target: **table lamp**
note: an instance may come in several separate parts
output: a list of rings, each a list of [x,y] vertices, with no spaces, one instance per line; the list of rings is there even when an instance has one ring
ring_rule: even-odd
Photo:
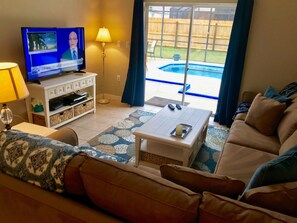
[[[10,123],[11,124],[13,119],[13,115],[11,110],[8,107],[6,103],[26,98],[29,94],[29,92],[26,85],[18,65],[16,63],[6,62],[0,62],[0,103],[4,105],[1,109],[0,114],[0,118],[1,120],[4,124],[6,129],[9,130],[11,127]]]
[[[102,88],[103,94],[102,99],[101,97],[98,101],[98,103],[102,104],[106,104],[110,102],[108,98],[107,100],[104,96],[104,88],[103,90],[104,82],[104,60],[106,55],[105,52],[105,44],[112,41],[111,38],[109,31],[107,28],[104,27],[99,29],[96,39],[96,41],[101,42],[102,42],[102,50],[103,64],[103,68],[102,72],[103,80]]]

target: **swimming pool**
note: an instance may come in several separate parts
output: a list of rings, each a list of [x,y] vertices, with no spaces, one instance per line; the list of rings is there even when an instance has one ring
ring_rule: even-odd
[[[208,65],[200,64],[189,63],[189,68],[188,73],[189,75],[202,76],[215,78],[220,79],[222,78],[222,75],[224,67]],[[164,71],[166,72],[170,72],[184,74],[185,70],[185,64],[172,64],[174,63],[159,67],[159,69]]]

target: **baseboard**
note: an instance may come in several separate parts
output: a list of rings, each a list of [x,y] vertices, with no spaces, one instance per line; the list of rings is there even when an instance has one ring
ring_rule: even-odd
[[[121,96],[109,94],[104,94],[104,96],[105,98],[117,101],[121,101]],[[96,99],[98,99],[102,98],[102,94],[98,94],[100,95],[96,95]]]

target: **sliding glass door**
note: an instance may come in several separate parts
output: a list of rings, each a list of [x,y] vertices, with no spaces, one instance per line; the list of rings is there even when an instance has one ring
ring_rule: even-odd
[[[154,5],[147,4],[146,9],[147,56],[146,91],[146,100],[156,96],[158,97],[172,99],[179,101],[180,103],[189,102],[191,107],[197,107],[214,110],[216,106],[222,73],[225,61],[235,10],[235,5],[210,4],[204,5]]]
[[[193,6],[192,24],[190,32],[189,44],[188,47],[189,57],[187,61],[189,65],[186,67],[187,75],[187,79],[188,83],[191,83],[191,88],[185,93],[188,95],[200,97],[215,100],[213,101],[209,100],[209,102],[215,102],[219,94],[219,90],[227,52],[235,11],[235,5],[223,5],[210,4],[206,5],[197,5]]]
[[[182,94],[184,83],[184,71],[172,70],[171,65],[175,62],[186,61],[186,57],[188,45],[189,30],[191,18],[190,14],[181,15],[178,7],[170,5],[148,5],[146,13],[147,46],[148,50],[147,52],[146,93],[146,100],[153,98],[162,98],[165,104],[170,101],[164,99],[176,100],[176,103],[182,104]],[[191,11],[191,7],[185,6],[186,11]],[[157,43],[153,50],[153,43]]]

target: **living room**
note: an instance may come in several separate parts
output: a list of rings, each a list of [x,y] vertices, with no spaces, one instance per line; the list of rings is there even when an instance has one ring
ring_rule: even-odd
[[[123,118],[135,109],[119,102],[123,92],[127,75],[129,61],[131,38],[133,10],[134,0],[101,0],[95,1],[91,0],[41,1],[25,0],[10,1],[4,0],[0,4],[1,9],[0,22],[2,29],[0,41],[1,46],[0,61],[8,61],[18,63],[25,78],[25,64],[22,46],[21,27],[85,27],[86,61],[86,71],[97,73],[96,82],[97,97],[101,97],[102,89],[102,51],[101,44],[95,41],[98,29],[104,26],[109,29],[113,42],[106,45],[105,72],[104,92],[106,96],[117,102],[106,105],[98,105],[97,111],[100,115],[111,114],[113,110],[126,109],[125,114],[121,113]],[[241,88],[241,93],[245,91],[264,92],[270,84],[276,89],[280,90],[289,83],[296,81],[295,58],[295,53],[297,49],[295,42],[297,35],[295,27],[297,23],[297,3],[290,0],[277,1],[273,0],[255,0],[245,62]],[[18,101],[8,104],[14,114],[13,126],[28,120],[26,106],[24,101]],[[221,1],[217,0],[214,2],[237,2],[232,0]],[[0,122],[0,131],[5,127]],[[100,112],[100,106],[104,108],[104,112]],[[116,81],[119,74],[121,81]],[[154,0],[143,2],[159,2]],[[180,2],[173,0],[172,2]]]
[[[129,61],[131,30],[133,11],[133,0],[126,0],[124,5],[120,0],[107,1],[103,0],[95,1],[83,1],[60,2],[56,1],[44,2],[26,1],[26,3],[19,1],[1,1],[1,7],[4,13],[1,13],[1,21],[2,33],[0,41],[2,49],[0,55],[0,60],[14,62],[18,63],[24,76],[25,73],[25,65],[22,46],[21,27],[31,26],[42,27],[75,27],[80,26],[85,28],[86,43],[86,71],[92,72],[100,74],[102,70],[101,45],[95,39],[99,28],[103,26],[108,27],[112,37],[113,42],[106,46],[106,54],[108,55],[105,61],[105,81],[104,88],[106,94],[120,98],[123,92],[128,68]],[[294,26],[297,21],[297,17],[295,11],[297,4],[293,1],[276,1],[263,0],[259,1],[255,1],[248,43],[241,88],[241,92],[248,90],[249,91],[264,92],[266,88],[270,85],[274,87],[278,90],[282,89],[285,85],[296,80],[295,59],[296,46],[295,41],[297,34]],[[25,103],[21,101],[8,104],[16,115],[20,115],[22,118],[27,119]],[[99,74],[97,77],[97,95],[101,93],[101,79]],[[24,121],[15,116],[14,124]],[[116,75],[120,75],[121,81],[116,81]]]

